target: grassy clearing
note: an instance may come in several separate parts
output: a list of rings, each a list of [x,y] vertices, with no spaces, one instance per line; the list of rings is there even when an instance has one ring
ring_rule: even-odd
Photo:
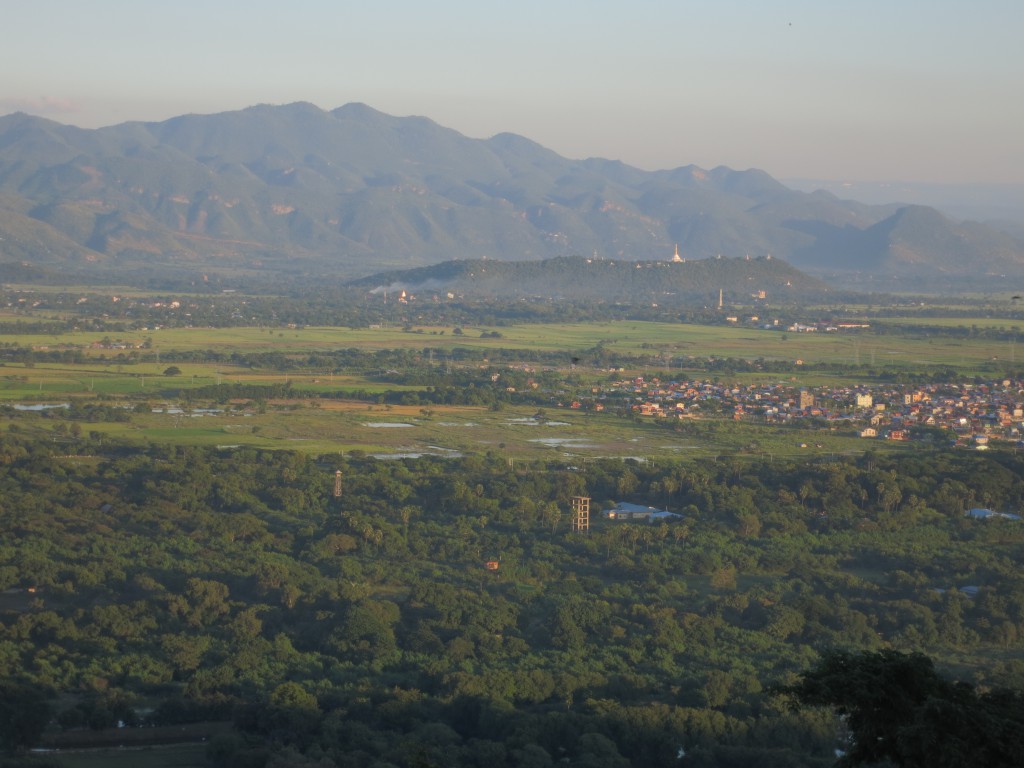
[[[101,749],[69,753],[60,753],[55,756],[47,756],[48,759],[53,759],[64,768],[194,768],[207,765],[205,744],[184,744],[177,745],[130,748]]]
[[[980,329],[1002,329],[1019,332],[1024,326],[1024,321],[1017,319],[1008,319],[1004,317],[925,317],[911,316],[909,317],[895,317],[878,320],[877,324],[892,326],[904,326],[910,328],[918,326],[930,326],[946,328],[969,328],[976,327]],[[1024,309],[1024,303],[1020,306]]]
[[[47,748],[55,751],[46,754],[46,759],[55,761],[65,768],[193,768],[206,765],[206,743],[212,736],[229,730],[231,724],[224,722],[205,722],[150,728],[109,729],[101,731],[73,731],[50,734],[43,740]]]
[[[30,366],[11,363],[0,366],[0,401],[37,401],[72,396],[82,397],[146,395],[161,399],[165,390],[189,389],[223,383],[256,384],[291,384],[295,390],[322,393],[359,390],[372,393],[388,391],[417,391],[421,387],[379,383],[354,374],[316,373],[281,373],[231,366],[195,363],[177,363],[181,375],[167,376],[162,373],[169,365],[152,363],[124,364],[102,366],[91,363],[80,365],[38,363]]]

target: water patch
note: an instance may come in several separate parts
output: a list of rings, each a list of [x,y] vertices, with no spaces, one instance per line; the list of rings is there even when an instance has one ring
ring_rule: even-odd
[[[189,411],[179,407],[170,407],[166,408],[154,408],[151,412],[156,414],[183,415],[187,414],[194,417],[199,416],[223,414],[225,409],[211,409],[197,408]]]
[[[552,447],[558,446],[576,448],[588,448],[597,447],[583,438],[537,438],[529,440],[529,442],[541,443],[541,444]]]
[[[364,426],[372,428],[410,428],[414,426],[414,424],[397,422],[370,422],[363,425]]]
[[[449,458],[455,458],[462,457],[464,454],[459,451],[438,446],[427,446],[433,452],[433,455],[443,456]]]
[[[464,455],[461,452],[442,448],[431,447],[432,450],[426,451],[410,451],[391,453],[374,453],[368,454],[373,458],[385,460],[410,459],[416,459],[425,457],[448,458],[460,458]]]
[[[532,426],[571,426],[569,422],[539,420],[532,417],[522,417],[522,418],[507,419],[505,423]]]
[[[450,427],[475,427],[479,425],[473,422],[438,422],[439,426]]]

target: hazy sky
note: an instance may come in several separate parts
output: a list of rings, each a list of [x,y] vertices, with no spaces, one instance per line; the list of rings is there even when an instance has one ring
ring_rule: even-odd
[[[85,127],[236,109],[254,104],[310,101],[328,110],[356,100],[393,115],[421,114],[471,137],[484,138],[505,130],[524,135],[570,158],[601,156],[649,169],[694,165],[762,168],[778,178],[1024,183],[1024,3],[1019,0],[629,0],[475,0],[37,0],[0,4],[0,115],[20,110]]]

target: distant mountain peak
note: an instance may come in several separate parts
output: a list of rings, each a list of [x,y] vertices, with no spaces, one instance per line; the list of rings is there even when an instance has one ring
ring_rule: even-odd
[[[332,110],[332,114],[339,117],[391,117],[377,110],[362,102],[349,102]]]
[[[311,102],[301,101],[298,101],[279,105],[265,103],[252,106],[241,111],[247,113],[280,114],[303,115],[324,115],[329,114],[324,110]]]
[[[762,170],[688,166],[650,172],[608,159],[569,160],[525,137],[504,131],[488,139],[472,139],[423,117],[394,117],[357,102],[326,111],[305,101],[206,115],[184,115],[156,123],[130,123],[89,131],[18,113],[0,120],[0,261],[17,259],[49,268],[92,258],[97,270],[108,262],[148,269],[253,269],[350,276],[464,258],[530,262],[584,253],[637,262],[669,260],[677,243],[687,261],[771,254],[802,269],[840,280],[869,271],[877,275],[961,276],[958,286],[988,272],[1024,275],[1024,242],[983,226],[954,225],[930,208],[867,206],[825,195],[791,191]]]

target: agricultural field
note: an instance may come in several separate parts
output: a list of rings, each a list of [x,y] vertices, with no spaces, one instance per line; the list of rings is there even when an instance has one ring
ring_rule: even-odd
[[[69,403],[94,402],[124,414],[123,420],[102,419],[77,426],[78,434],[60,433],[55,439],[69,441],[69,454],[88,453],[106,440],[212,446],[227,450],[242,445],[316,455],[358,452],[382,458],[495,454],[511,461],[527,459],[557,460],[572,465],[600,458],[707,460],[727,456],[753,460],[858,455],[869,446],[851,429],[787,428],[741,423],[722,418],[675,420],[634,419],[620,413],[600,413],[568,409],[571,393],[553,393],[541,404],[507,404],[500,409],[464,405],[384,403],[384,393],[423,392],[424,386],[383,382],[360,372],[306,371],[284,373],[236,365],[176,362],[173,377],[165,361],[124,362],[87,358],[80,364],[8,364],[0,368],[0,401],[21,413],[17,423],[28,429],[62,429],[59,411]],[[841,375],[811,371],[794,375],[731,374],[726,381],[815,386],[858,383],[868,378],[862,371]],[[652,365],[613,374],[587,366],[563,366],[559,376],[572,374],[575,391],[585,391],[612,378],[650,375],[707,378],[706,372],[660,371]],[[371,333],[315,329],[298,332],[289,339],[266,335],[283,353],[294,354],[332,336],[346,346],[366,342]],[[187,392],[220,385],[288,387],[292,395],[265,399],[235,398],[224,401],[190,397]],[[522,329],[521,342],[545,343],[550,351],[590,343],[583,333],[598,334],[596,329],[559,327],[548,337],[542,328]],[[255,346],[256,330],[242,329],[229,334],[201,331],[175,332],[174,350],[190,334],[207,337],[201,348],[238,349],[245,339]],[[648,334],[633,337],[627,350],[642,350],[640,338],[667,338],[672,334],[703,335],[707,349],[731,329],[647,328]],[[480,340],[481,361],[460,363],[463,368],[478,369],[487,353],[487,344],[508,344],[509,338]],[[376,343],[409,339],[410,334],[382,332]],[[908,449],[886,442],[871,442],[871,450],[894,451]]]
[[[933,317],[923,316],[893,316],[877,321],[878,324],[902,326],[909,328],[922,327],[977,329],[1011,331],[1018,334],[1024,327],[1024,322],[1018,318],[1009,318],[1004,316],[992,315],[982,316],[972,316]]]
[[[1013,362],[1015,346],[999,339],[885,333],[801,333],[738,327],[618,321],[492,327],[424,328],[170,328],[125,334],[73,331],[57,334],[6,335],[4,344],[31,350],[36,356],[59,356],[71,362],[7,362],[0,365],[0,402],[23,411],[21,421],[29,429],[50,429],[64,404],[96,403],[123,411],[126,418],[82,424],[74,442],[114,439],[132,442],[229,447],[242,445],[315,454],[357,451],[380,457],[492,454],[514,459],[556,459],[572,464],[600,457],[706,459],[729,455],[745,458],[858,454],[866,444],[851,431],[768,427],[712,418],[670,423],[568,409],[569,401],[618,377],[713,378],[738,384],[784,384],[791,387],[843,386],[870,383],[907,372],[934,369],[964,377],[1005,375],[1006,364]],[[396,393],[423,394],[428,385],[381,379],[376,373],[331,362],[335,353],[353,351],[367,360],[405,350],[404,364],[441,376],[462,371],[532,366],[566,382],[541,402],[546,413],[537,418],[538,404],[509,404],[499,410],[473,405],[395,404]],[[276,387],[290,395],[214,401],[209,393],[215,386]],[[696,367],[724,359],[781,362],[786,372],[706,370]],[[607,361],[624,361],[629,367],[606,368]],[[875,449],[902,450],[898,446],[875,444]]]
[[[296,451],[313,455],[359,452],[382,458],[495,454],[509,459],[546,459],[571,464],[599,458],[706,460],[735,455],[746,459],[790,458],[819,455],[856,455],[866,450],[865,442],[851,434],[794,429],[777,430],[758,425],[742,425],[723,420],[704,420],[671,424],[646,420],[639,422],[616,415],[549,409],[539,418],[534,407],[507,407],[497,411],[475,406],[392,406],[349,401],[275,400],[258,409],[244,403],[222,406],[185,407],[167,402],[132,411],[128,422],[104,422],[84,425],[82,437],[63,435],[58,439],[69,443],[69,454],[96,449],[106,440],[141,444],[201,445],[229,450],[239,446]],[[22,413],[18,423],[22,430],[52,430],[55,422],[45,411]]]
[[[533,353],[565,352],[567,365],[571,357],[598,348],[611,353],[646,357],[649,364],[673,365],[673,359],[710,357],[771,360],[916,369],[929,366],[954,366],[968,371],[986,368],[992,360],[1010,361],[1016,345],[1012,340],[988,337],[967,339],[914,333],[918,326],[970,327],[962,319],[902,318],[885,320],[886,324],[907,327],[907,334],[879,334],[868,330],[834,333],[800,333],[749,327],[697,325],[635,321],[496,326],[466,326],[459,335],[444,327],[362,328],[313,327],[273,329],[257,327],[149,329],[117,334],[77,331],[55,334],[5,334],[3,343],[45,351],[79,351],[90,359],[103,360],[108,368],[120,357],[160,360],[160,356],[211,351],[229,354],[266,353],[305,354],[343,349],[376,350],[386,349],[435,350],[437,355],[456,350],[468,351],[485,360],[495,350],[519,350],[527,362]],[[1009,321],[988,320],[990,328],[1009,327]]]

